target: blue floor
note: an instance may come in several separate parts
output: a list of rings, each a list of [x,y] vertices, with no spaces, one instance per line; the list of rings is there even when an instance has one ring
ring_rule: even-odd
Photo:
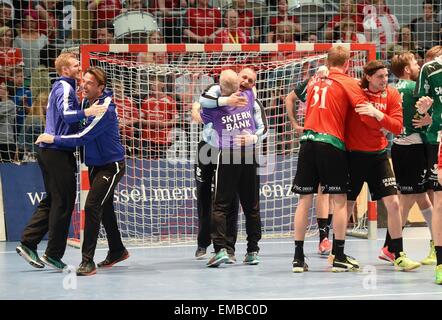
[[[245,243],[239,243],[237,247],[238,264],[232,265],[223,265],[218,268],[205,268],[206,260],[198,261],[193,258],[196,245],[189,245],[177,247],[128,248],[132,257],[108,270],[99,270],[95,276],[87,277],[77,277],[47,269],[34,269],[15,253],[16,243],[8,243],[0,242],[0,299],[177,299],[354,299],[442,299],[442,286],[434,285],[434,266],[424,266],[412,272],[397,272],[389,264],[377,259],[378,252],[383,243],[385,229],[379,231],[378,241],[348,238],[346,244],[346,252],[358,259],[364,271],[353,273],[332,273],[326,259],[316,254],[317,244],[317,237],[306,239],[305,250],[310,271],[303,274],[293,274],[290,269],[294,248],[292,239],[268,240],[260,242],[261,251],[260,255],[261,263],[257,266],[242,265],[241,261],[245,251]],[[427,255],[429,247],[429,234],[427,228],[406,228],[404,246],[409,257],[419,260]],[[78,249],[68,248],[63,261],[70,265],[77,266],[82,258]],[[102,260],[106,254],[106,249],[98,249],[96,255],[96,262]],[[45,249],[44,242],[39,249]]]

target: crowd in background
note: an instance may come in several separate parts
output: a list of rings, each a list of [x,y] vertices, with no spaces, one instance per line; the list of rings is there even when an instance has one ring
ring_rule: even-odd
[[[81,3],[88,12],[90,42],[100,44],[123,43],[254,43],[329,42],[361,43],[372,42],[376,44],[378,58],[388,61],[395,53],[412,50],[422,65],[426,50],[441,43],[440,0],[416,0],[414,12],[423,12],[405,21],[399,19],[396,10],[400,5],[389,6],[385,0],[353,0],[315,1],[315,5],[325,1],[335,9],[322,12],[311,6],[309,17],[316,11],[320,17],[319,22],[306,22],[301,8],[291,7],[287,0],[235,0],[231,1],[197,0],[103,0],[73,1],[69,0],[69,4]],[[62,49],[75,38],[75,33],[62,32],[63,16],[67,0],[46,0],[34,1],[0,0],[0,162],[32,161],[35,150],[34,140],[43,131],[45,124],[45,110],[51,83],[55,79],[53,65],[54,59]],[[148,78],[149,88],[146,95],[134,101],[123,79],[115,79],[108,86],[113,91],[119,114],[122,135],[129,152],[138,156],[153,158],[163,157],[165,149],[171,144],[170,131],[178,126],[186,132],[190,131],[190,107],[205,87],[217,81],[216,75],[192,71],[171,77],[157,76]],[[283,104],[285,92],[275,92],[265,99],[265,106],[269,114],[270,126],[280,132],[285,132],[287,123]],[[174,65],[174,56],[163,53],[140,53],[135,60],[138,64]],[[121,33],[122,19],[130,19],[129,29],[131,24],[143,23],[154,29],[143,32]],[[280,53],[273,55],[262,55],[270,61],[291,58]],[[198,61],[189,61],[189,67]]]

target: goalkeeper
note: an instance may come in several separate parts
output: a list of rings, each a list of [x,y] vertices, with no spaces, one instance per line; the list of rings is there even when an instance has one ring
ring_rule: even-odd
[[[206,248],[210,245],[211,241],[210,231],[211,225],[212,199],[212,182],[216,167],[216,154],[217,148],[210,145],[211,132],[213,130],[211,122],[204,127],[202,140],[198,143],[198,151],[195,168],[195,176],[197,188],[197,206],[199,222],[198,243],[198,247],[195,255],[198,259],[203,258],[206,254]],[[236,257],[234,256],[237,231],[237,223],[239,202],[237,194],[229,210],[232,213],[227,216],[226,226],[227,252],[229,259],[226,263],[236,263]],[[256,80],[256,74],[251,68],[245,68],[239,74],[241,91],[249,90],[253,90]],[[256,135],[264,135],[267,131],[267,122],[262,104],[256,99],[254,117],[259,128]],[[216,105],[216,101],[220,100],[220,85],[212,85],[206,89],[204,94],[209,101],[206,100],[205,105]],[[237,92],[223,101],[229,105],[240,107],[245,105],[247,100]],[[192,108],[192,120],[198,123],[203,123],[200,114],[200,107],[199,103],[195,103]],[[206,155],[207,161],[204,161],[202,155]]]
[[[235,196],[239,196],[246,218],[247,244],[247,253],[244,259],[244,263],[254,265],[259,263],[258,254],[259,250],[258,243],[261,237],[261,222],[259,214],[259,178],[256,171],[257,167],[254,157],[255,151],[254,144],[262,140],[266,130],[263,120],[263,115],[260,108],[255,108],[255,96],[252,90],[246,90],[240,94],[247,99],[247,105],[240,108],[229,106],[217,107],[216,88],[204,93],[200,100],[203,110],[201,117],[206,125],[210,123],[214,128],[213,132],[218,135],[211,137],[211,144],[218,148],[215,190],[212,218],[212,239],[216,253],[208,262],[208,267],[216,267],[228,260],[226,249],[226,220],[231,213],[228,209]],[[247,83],[253,84],[255,78],[250,80],[244,73],[255,73],[249,69],[243,72],[238,76],[231,70],[226,70],[221,73],[220,80],[221,93],[224,98],[238,91],[240,85]],[[211,92],[216,95],[208,99],[207,94]],[[260,125],[256,120],[256,113],[259,113]]]

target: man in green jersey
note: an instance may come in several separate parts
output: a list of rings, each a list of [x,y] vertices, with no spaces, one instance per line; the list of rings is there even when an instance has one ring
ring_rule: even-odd
[[[422,67],[416,86],[415,95],[421,97],[417,103],[418,110],[421,114],[426,111],[431,107],[430,111],[432,114],[432,123],[429,127],[426,133],[426,138],[428,145],[427,153],[429,162],[428,170],[430,187],[434,190],[434,200],[433,204],[435,213],[432,218],[432,231],[436,254],[436,284],[442,284],[442,185],[438,182],[438,153],[440,138],[439,133],[441,129],[442,119],[442,56],[439,56],[432,61],[425,63]],[[442,178],[442,173],[439,174]]]
[[[404,52],[393,57],[391,63],[391,70],[399,79],[396,86],[402,97],[403,101],[402,105],[403,111],[403,132],[394,138],[391,151],[393,166],[400,195],[400,204],[402,216],[402,222],[404,226],[411,208],[416,201],[431,231],[432,204],[427,193],[426,175],[427,169],[427,160],[425,148],[425,132],[428,126],[431,122],[431,116],[427,113],[423,116],[418,113],[416,107],[417,98],[413,96],[420,68],[412,52]],[[436,258],[433,240],[430,240],[430,253],[421,263],[425,265],[432,265],[436,264]],[[380,258],[385,260],[385,253],[388,257],[388,248],[390,236],[387,230],[387,236],[381,253]]]

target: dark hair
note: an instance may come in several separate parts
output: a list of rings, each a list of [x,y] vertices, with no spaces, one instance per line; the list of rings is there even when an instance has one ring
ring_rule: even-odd
[[[115,34],[113,23],[109,22],[100,22],[98,25],[97,31],[99,29],[103,29],[103,28],[107,29],[107,31],[113,35]]]
[[[423,8],[426,5],[432,5],[433,11],[436,12],[438,7],[434,0],[424,0],[422,4]]]
[[[99,85],[103,85],[104,87],[106,86],[107,78],[107,77],[104,70],[98,67],[90,67],[83,73],[85,74],[89,73],[90,74],[94,76],[94,77],[97,81]]]
[[[364,88],[368,88],[368,84],[367,76],[371,76],[381,69],[387,68],[387,67],[382,61],[378,60],[372,60],[365,65],[363,69],[364,73],[363,77],[361,81],[361,86]]]

